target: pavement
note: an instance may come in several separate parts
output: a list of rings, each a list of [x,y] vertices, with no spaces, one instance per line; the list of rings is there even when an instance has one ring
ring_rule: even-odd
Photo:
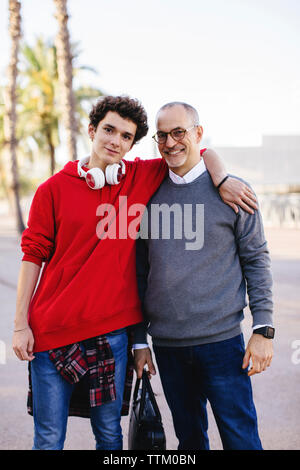
[[[266,371],[252,377],[253,392],[258,418],[260,436],[265,450],[291,450],[300,449],[300,317],[300,230],[273,228],[266,228],[266,234],[272,259],[274,290],[276,340],[274,342],[274,357],[271,367]],[[19,238],[16,234],[11,213],[0,208],[0,391],[0,450],[28,450],[32,448],[33,432],[33,421],[26,411],[27,383],[27,363],[18,360],[11,347],[12,330],[15,311],[17,280],[21,257]],[[69,417],[65,449],[87,450],[95,448],[94,439],[88,418]],[[158,373],[151,381],[161,412],[167,439],[167,450],[177,449],[177,440],[173,430],[172,419],[162,391]],[[211,450],[220,450],[222,446],[211,410],[208,405],[209,417],[209,434]],[[251,333],[251,313],[246,309],[243,327],[246,343]],[[121,421],[124,438],[124,449],[127,449],[127,432],[130,418],[124,416]]]

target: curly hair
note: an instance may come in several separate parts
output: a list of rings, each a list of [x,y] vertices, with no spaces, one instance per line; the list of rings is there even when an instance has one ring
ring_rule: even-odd
[[[106,96],[99,99],[92,109],[89,115],[90,123],[96,130],[99,123],[106,115],[110,111],[118,113],[122,118],[132,120],[137,126],[137,128],[133,143],[134,144],[147,134],[148,130],[147,115],[145,110],[141,103],[136,99],[131,98],[128,96]]]

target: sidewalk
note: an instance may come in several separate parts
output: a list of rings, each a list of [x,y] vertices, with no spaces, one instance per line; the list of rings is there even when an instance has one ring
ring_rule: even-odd
[[[300,449],[300,402],[299,398],[300,380],[300,356],[292,347],[293,342],[300,339],[300,230],[265,229],[272,258],[274,285],[276,339],[274,343],[275,354],[272,366],[264,373],[254,376],[252,381],[261,438],[265,450],[286,449],[284,450]],[[32,449],[33,427],[32,417],[28,416],[26,412],[27,380],[27,364],[18,360],[11,349],[11,335],[15,306],[17,278],[21,255],[18,238],[15,233],[12,218],[0,210],[0,303],[1,307],[0,324],[0,346],[6,345],[6,355],[5,362],[0,358],[0,412],[1,418],[0,449]],[[94,440],[88,419],[70,417],[69,422],[65,449],[94,449]],[[167,438],[167,449],[172,450],[177,448],[177,440],[173,431],[172,420],[162,392],[159,375],[152,378],[152,383],[161,411]],[[222,449],[216,426],[210,410],[209,411],[209,432],[211,449]],[[251,318],[247,309],[244,324],[245,342],[251,334]],[[127,449],[127,433],[129,417],[123,417],[122,422],[124,437],[124,449]]]

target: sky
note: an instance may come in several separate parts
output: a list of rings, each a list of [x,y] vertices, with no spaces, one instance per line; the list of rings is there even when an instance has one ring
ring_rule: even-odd
[[[150,0],[116,0],[112,1],[92,0],[68,0],[70,39],[79,43],[80,63],[91,66],[97,70],[98,74],[87,74],[82,77],[84,82],[98,87],[109,94],[127,94],[141,100],[148,113],[150,131],[140,144],[139,151],[152,151],[151,136],[154,132],[156,113],[160,106],[171,101],[185,101],[197,108],[204,131],[204,137],[211,146],[260,146],[262,135],[300,135],[300,0]],[[57,30],[53,0],[22,0],[23,38],[31,44],[39,34],[47,39],[55,36]],[[5,68],[7,64],[9,51],[7,0],[0,0],[0,24],[2,41],[0,47],[0,84],[5,83]]]

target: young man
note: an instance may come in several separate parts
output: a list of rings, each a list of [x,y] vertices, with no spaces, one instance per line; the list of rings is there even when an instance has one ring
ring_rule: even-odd
[[[161,155],[169,166],[169,175],[149,202],[142,223],[142,237],[137,242],[137,268],[139,287],[146,323],[153,342],[153,346],[165,395],[172,414],[180,450],[209,449],[206,403],[209,399],[218,426],[224,449],[261,449],[255,408],[253,403],[250,376],[264,370],[270,365],[273,353],[272,302],[270,261],[259,211],[251,216],[241,209],[236,214],[223,203],[200,157],[200,146],[203,130],[199,123],[198,113],[193,107],[184,103],[169,103],[161,108],[157,116],[157,132],[155,136]],[[246,295],[246,284],[253,321],[253,332],[245,352],[241,326]],[[150,374],[156,373],[149,349],[140,349],[135,352],[137,374],[140,378],[143,368],[147,362]],[[146,343],[145,329],[136,328],[135,343]],[[176,209],[173,224],[163,216],[170,216],[165,207]],[[157,217],[157,207],[164,208],[161,218]],[[196,234],[198,239],[191,243],[190,233]],[[168,238],[163,232],[169,222]],[[251,357],[253,367],[246,373]],[[192,212],[187,212],[188,206],[192,206]]]
[[[113,450],[122,448],[122,435],[120,422],[126,376],[130,380],[127,358],[128,337],[126,327],[139,323],[142,319],[136,281],[135,252],[135,239],[126,233],[132,218],[124,219],[124,200],[128,207],[145,205],[164,179],[167,167],[163,159],[128,162],[122,159],[132,147],[148,130],[146,113],[138,101],[125,97],[108,96],[100,100],[90,113],[89,135],[92,141],[91,156],[80,161],[68,162],[62,170],[39,186],[32,203],[27,229],[23,233],[21,245],[24,254],[19,277],[13,346],[18,359],[29,361],[30,399],[35,426],[34,449],[63,449],[68,415],[80,413],[77,409],[71,411],[71,399],[83,385],[88,386],[90,407],[88,412],[95,437],[97,449]],[[235,202],[240,202],[240,196],[255,207],[251,196],[237,180],[231,179],[226,186],[237,188]],[[208,167],[215,168],[216,184],[222,176],[223,169],[213,154],[206,153]],[[116,222],[118,230],[118,237],[106,236]],[[44,261],[44,267],[39,281],[40,269]],[[227,191],[224,183],[222,191]],[[107,212],[111,217],[104,217]]]

